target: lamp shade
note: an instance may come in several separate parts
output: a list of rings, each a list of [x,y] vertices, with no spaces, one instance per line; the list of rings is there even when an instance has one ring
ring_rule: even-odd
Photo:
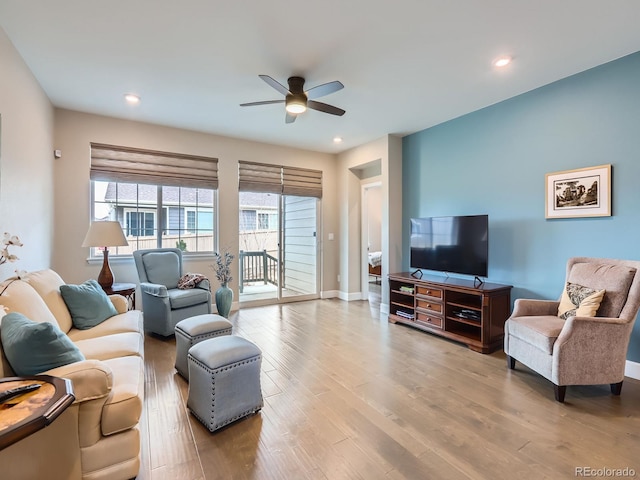
[[[117,221],[96,221],[91,224],[83,242],[81,247],[104,247],[127,246],[128,244],[121,227],[120,223]]]

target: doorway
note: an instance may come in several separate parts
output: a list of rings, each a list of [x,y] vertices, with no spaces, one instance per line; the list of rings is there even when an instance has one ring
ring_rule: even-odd
[[[368,300],[372,303],[380,303],[382,275],[382,185],[380,181],[362,184],[362,196],[361,200],[362,210],[362,235],[361,239],[362,263],[363,267],[361,276],[362,294],[362,299]]]

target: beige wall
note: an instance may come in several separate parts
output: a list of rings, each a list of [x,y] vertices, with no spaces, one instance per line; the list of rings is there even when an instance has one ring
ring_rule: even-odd
[[[320,241],[321,263],[321,291],[335,291],[337,287],[338,258],[340,253],[338,241],[322,241],[326,236],[321,232],[338,232],[337,199],[334,194],[337,177],[337,161],[334,155],[314,152],[147,124],[59,109],[55,110],[55,148],[62,150],[62,158],[55,161],[55,218],[56,230],[52,265],[69,283],[97,277],[101,264],[87,264],[88,249],[80,247],[90,222],[90,142],[95,142],[148,149],[215,157],[219,159],[219,247],[228,247],[238,255],[238,160],[313,168],[323,171],[324,196],[322,201]],[[115,260],[111,263],[116,281],[137,283],[138,279],[132,259]],[[186,264],[187,270],[206,274],[213,279],[215,275],[210,268],[211,258],[189,260]],[[232,286],[237,300],[237,262],[234,262]]]
[[[362,271],[366,266],[362,264],[362,231],[361,180],[356,170],[379,160],[381,164],[382,230],[381,248],[382,252],[382,311],[388,310],[388,286],[387,273],[400,270],[402,255],[402,193],[402,143],[401,138],[389,135],[382,138],[339,154],[339,198],[341,255],[340,260],[340,294],[343,299],[350,300],[362,298]]]
[[[21,259],[14,263],[6,263],[0,267],[0,280],[13,275],[15,270],[32,270],[47,268],[50,264],[52,252],[52,223],[54,215],[53,190],[53,107],[26,65],[1,28],[0,31],[0,235],[5,231],[20,237],[24,244],[22,248],[13,248],[9,251]]]
[[[368,188],[366,197],[367,201],[366,210],[368,218],[365,223],[368,229],[366,241],[370,252],[381,251],[382,231],[382,195],[381,186],[375,186],[377,187]],[[372,180],[366,180],[362,183],[366,184]]]

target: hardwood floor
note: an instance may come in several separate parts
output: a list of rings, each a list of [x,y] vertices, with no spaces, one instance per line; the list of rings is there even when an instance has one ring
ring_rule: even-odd
[[[438,337],[378,318],[378,307],[367,302],[347,302],[331,299],[243,309],[230,315],[235,333],[256,343],[263,350],[262,387],[265,403],[263,411],[211,434],[186,409],[188,385],[174,370],[175,341],[146,336],[146,398],[142,426],[142,466],[138,479],[291,479],[556,479],[576,477],[576,468],[629,468],[640,474],[640,381],[625,379],[621,397],[611,396],[608,386],[568,387],[565,405],[555,402],[551,383],[517,363],[515,371],[508,371],[503,352],[483,355]]]

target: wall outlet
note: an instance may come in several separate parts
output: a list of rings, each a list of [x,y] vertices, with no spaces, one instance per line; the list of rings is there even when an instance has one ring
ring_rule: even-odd
[[[340,283],[341,279],[341,277],[338,273],[337,278],[337,282]]]

